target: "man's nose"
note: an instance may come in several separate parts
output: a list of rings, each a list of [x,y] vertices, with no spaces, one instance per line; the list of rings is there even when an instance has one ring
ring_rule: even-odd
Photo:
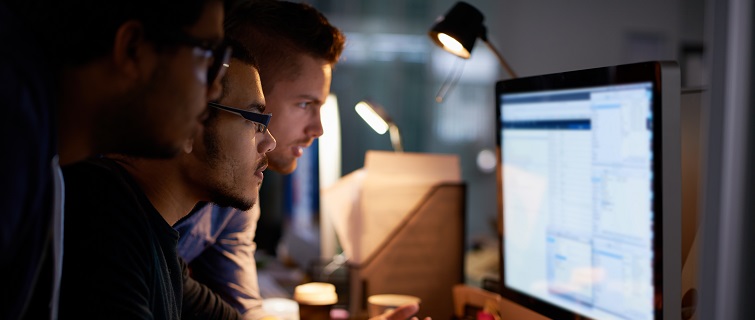
[[[262,153],[267,153],[272,151],[276,148],[277,144],[276,140],[272,135],[269,130],[266,129],[264,133],[264,137],[262,143],[260,144]]]

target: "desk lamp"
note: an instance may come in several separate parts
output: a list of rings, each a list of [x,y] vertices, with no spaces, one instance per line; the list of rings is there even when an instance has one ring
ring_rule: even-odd
[[[400,133],[397,126],[383,108],[379,104],[365,100],[363,100],[356,104],[355,109],[362,119],[379,134],[383,135],[387,131],[389,132],[390,138],[394,151],[399,152],[403,152]]]
[[[439,18],[429,32],[430,37],[436,45],[451,53],[464,59],[468,59],[474,46],[475,42],[478,37],[490,48],[511,78],[516,78],[517,76],[499,52],[489,41],[487,35],[487,28],[482,24],[484,17],[480,11],[466,2],[460,1],[455,4],[445,15]]]

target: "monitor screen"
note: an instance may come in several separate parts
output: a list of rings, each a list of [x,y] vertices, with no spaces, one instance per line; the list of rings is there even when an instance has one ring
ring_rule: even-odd
[[[674,264],[670,261],[680,250],[663,250],[673,242],[664,238],[680,231],[666,231],[664,226],[673,215],[678,220],[678,202],[675,209],[664,205],[668,197],[678,199],[679,182],[664,187],[664,180],[679,179],[664,174],[663,160],[679,159],[679,143],[671,149],[664,148],[673,138],[665,131],[675,126],[678,139],[678,79],[675,90],[667,78],[673,78],[674,64],[650,62],[575,71],[498,82],[496,86],[500,167],[499,187],[503,222],[501,294],[551,318],[580,316],[596,319],[663,319],[664,277],[680,277],[680,257]],[[664,264],[679,266],[674,276],[663,274]],[[664,96],[676,94],[676,102],[664,100]],[[676,116],[676,124],[666,124]],[[678,223],[672,228],[681,230]]]

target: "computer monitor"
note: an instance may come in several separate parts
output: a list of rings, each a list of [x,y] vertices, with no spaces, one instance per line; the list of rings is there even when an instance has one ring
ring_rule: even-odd
[[[679,319],[681,288],[680,157],[679,108],[680,86],[679,68],[675,62],[643,62],[499,81],[496,85],[497,123],[500,173],[498,185],[503,235],[501,241],[501,296],[550,318],[635,319]]]

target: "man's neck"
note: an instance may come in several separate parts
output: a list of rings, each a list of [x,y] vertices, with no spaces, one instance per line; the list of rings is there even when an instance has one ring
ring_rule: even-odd
[[[152,204],[169,225],[173,225],[181,218],[187,215],[201,199],[192,190],[189,185],[183,182],[177,159],[160,159],[126,158],[118,158],[119,163],[126,169],[141,187],[143,191]]]
[[[87,72],[77,69],[65,69],[58,81],[58,101],[59,105],[58,112],[58,145],[60,164],[65,165],[73,163],[92,155],[95,151],[93,138],[94,134],[93,130],[97,102],[96,89],[88,88],[85,76]]]
[[[113,104],[119,103],[130,84],[126,81],[114,76],[106,58],[75,67],[65,67],[61,69],[57,81],[58,122],[59,152],[60,165],[64,165],[76,162],[98,153],[111,152],[106,135],[110,132],[99,132],[98,128],[107,128],[113,119],[102,117],[109,114],[108,110],[113,110],[119,108]]]

